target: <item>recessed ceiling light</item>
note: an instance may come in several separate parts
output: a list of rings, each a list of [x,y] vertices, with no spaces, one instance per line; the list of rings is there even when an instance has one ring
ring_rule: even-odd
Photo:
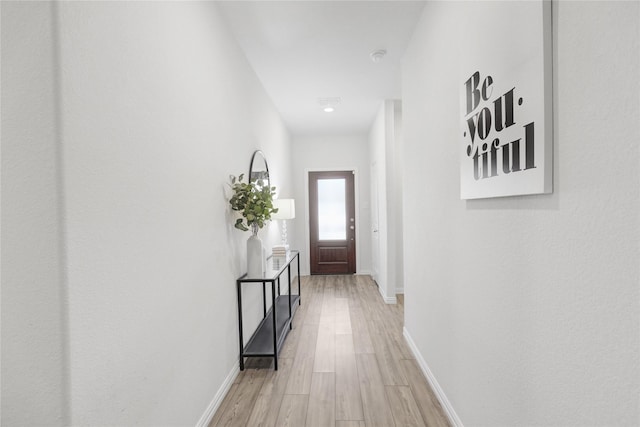
[[[318,102],[322,108],[324,112],[330,113],[335,111],[335,107],[340,103],[341,99],[339,97],[335,97],[333,98],[318,98]]]
[[[375,50],[370,53],[370,57],[373,62],[376,63],[380,62],[385,56],[388,52],[384,49],[379,49]]]

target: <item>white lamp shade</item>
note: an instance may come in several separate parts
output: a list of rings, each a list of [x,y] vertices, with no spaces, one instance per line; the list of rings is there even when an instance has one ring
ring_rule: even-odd
[[[272,215],[272,219],[280,220],[295,219],[295,199],[275,199],[273,202],[274,207],[278,209],[278,212]]]

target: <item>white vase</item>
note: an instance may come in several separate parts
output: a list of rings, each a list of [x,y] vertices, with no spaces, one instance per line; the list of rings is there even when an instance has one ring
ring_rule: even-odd
[[[252,234],[247,241],[247,275],[251,278],[256,278],[263,277],[265,268],[264,265],[264,255],[262,242],[257,234],[259,228],[256,224],[252,224]]]

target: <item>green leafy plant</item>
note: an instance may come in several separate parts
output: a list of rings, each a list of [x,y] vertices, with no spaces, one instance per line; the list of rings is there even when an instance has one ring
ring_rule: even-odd
[[[240,174],[238,178],[231,176],[231,187],[233,194],[229,202],[233,210],[241,213],[242,217],[237,219],[234,227],[243,231],[247,231],[251,228],[255,228],[254,232],[258,232],[256,228],[261,228],[265,225],[266,221],[270,220],[272,214],[279,210],[273,206],[273,198],[276,188],[267,186],[262,187],[257,185],[256,182],[242,183],[244,174]]]

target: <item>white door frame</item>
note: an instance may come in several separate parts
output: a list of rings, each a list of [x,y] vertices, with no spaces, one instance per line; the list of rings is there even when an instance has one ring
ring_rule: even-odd
[[[379,231],[380,227],[379,220],[379,198],[377,176],[377,165],[375,161],[370,165],[371,187],[371,196],[370,194],[371,202],[371,259],[372,265],[371,270],[371,274],[376,283],[379,279],[380,257],[380,246]]]

